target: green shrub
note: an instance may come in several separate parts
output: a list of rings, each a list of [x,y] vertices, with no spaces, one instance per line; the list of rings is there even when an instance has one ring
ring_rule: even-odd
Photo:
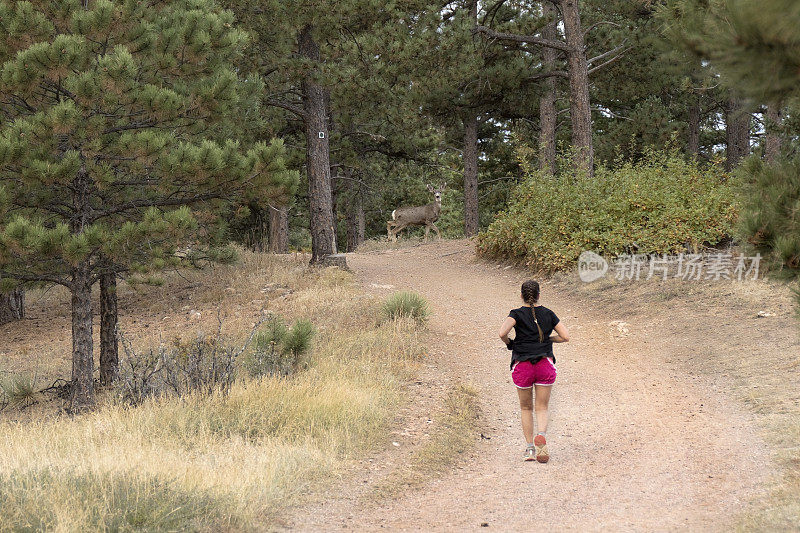
[[[300,319],[289,329],[280,317],[272,317],[255,335],[253,341],[253,349],[244,357],[243,366],[251,377],[256,377],[266,375],[288,375],[298,371],[307,364],[306,355],[310,349],[312,340],[315,334],[315,328],[309,320]]]
[[[542,174],[525,161],[521,162],[527,178],[514,190],[507,210],[498,214],[496,219],[478,238],[478,252],[485,256],[520,261],[539,270],[552,271],[568,268],[575,264],[581,252],[587,250],[611,257],[634,250],[638,253],[679,253],[691,248],[717,245],[731,235],[737,216],[736,187],[729,176],[721,171],[716,164],[704,169],[674,152],[648,151],[639,162],[616,161],[614,168],[599,167],[593,179],[568,169],[556,178]],[[569,163],[561,163],[560,168],[571,169]]]
[[[307,353],[311,345],[311,342],[315,332],[314,326],[309,320],[301,319],[296,322],[288,331],[283,340],[283,346],[284,350],[298,358]]]
[[[393,294],[386,300],[383,306],[383,313],[386,318],[391,319],[404,317],[413,319],[419,322],[424,322],[429,318],[430,312],[428,302],[420,294],[410,291],[401,291]]]

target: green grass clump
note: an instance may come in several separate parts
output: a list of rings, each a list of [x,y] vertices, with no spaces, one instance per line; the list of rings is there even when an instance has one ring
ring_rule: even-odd
[[[717,245],[733,234],[739,210],[737,183],[715,165],[701,168],[697,163],[688,161],[676,152],[652,151],[636,162],[617,161],[612,168],[599,167],[592,179],[572,169],[568,161],[561,166],[565,170],[557,177],[544,175],[523,160],[526,178],[514,191],[509,207],[478,237],[478,251],[484,256],[522,262],[541,271],[554,271],[573,267],[582,251],[590,250],[610,258],[634,250],[643,254],[672,254],[707,245]]]
[[[6,402],[12,405],[16,405],[30,403],[35,400],[36,392],[36,380],[27,376],[20,375],[10,377],[0,381],[0,402]]]
[[[401,291],[393,294],[386,300],[383,306],[383,313],[385,317],[389,319],[406,318],[411,318],[421,323],[427,321],[430,315],[430,309],[427,300],[419,294],[412,291]]]

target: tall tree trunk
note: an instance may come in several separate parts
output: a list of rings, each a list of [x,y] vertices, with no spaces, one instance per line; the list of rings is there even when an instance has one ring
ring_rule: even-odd
[[[93,347],[93,320],[91,290],[92,286],[92,266],[89,259],[84,259],[71,269],[71,279],[69,288],[71,293],[72,351],[72,401],[74,410],[82,410],[94,405],[94,393],[93,374],[94,370]],[[85,166],[83,164],[72,182],[72,208],[76,215],[70,220],[70,232],[73,236],[82,234],[92,209],[90,202],[90,192],[92,185]]]
[[[93,324],[91,290],[91,280],[88,262],[84,261],[72,269],[72,279],[70,288],[71,294],[72,322],[72,398],[75,410],[80,410],[94,405],[94,393],[93,374],[94,370],[92,324]]]
[[[348,213],[347,236],[347,252],[354,252],[360,244],[364,243],[365,235],[365,216],[363,206],[363,200],[360,192],[356,192],[350,209]]]
[[[328,119],[326,109],[326,103],[329,91],[316,83],[310,74],[303,81],[301,85],[303,104],[307,150],[307,169],[309,185],[310,230],[312,241],[312,253],[311,264],[320,262],[327,256],[335,253],[335,234],[332,208]],[[313,37],[313,26],[307,25],[299,32],[299,54],[317,64],[320,60],[320,49]]]
[[[745,108],[742,101],[733,96],[728,102],[726,113],[726,125],[727,155],[725,168],[729,171],[733,170],[743,158],[749,155],[750,147],[750,137],[751,115]]]
[[[333,250],[338,251],[338,221],[339,219],[338,214],[339,204],[338,206],[339,196],[339,190],[341,186],[341,179],[335,178],[333,170],[331,170],[331,206],[333,221]]]
[[[24,318],[24,303],[25,291],[19,288],[11,291],[5,294],[0,294],[0,325],[4,324]]]
[[[478,137],[478,120],[475,114],[469,113],[464,119],[464,145],[463,154],[464,176],[464,201],[465,235],[469,237],[477,234],[479,221],[478,210],[478,149],[477,145]]]
[[[269,251],[273,253],[288,253],[288,235],[289,231],[288,216],[288,207],[281,207],[277,208],[269,205]]]
[[[767,107],[767,116],[769,123],[767,124],[765,142],[765,158],[768,163],[773,164],[779,159],[782,147],[782,140],[778,131],[776,131],[776,126],[780,125],[782,121],[782,112],[780,104],[772,104]]]
[[[689,107],[688,114],[688,132],[687,151],[688,155],[696,159],[700,153],[700,108],[699,99],[695,99]]]
[[[464,220],[465,236],[469,237],[477,234],[479,221],[478,210],[478,150],[477,146],[478,132],[478,120],[477,115],[473,110],[467,109],[463,117],[464,131],[464,147],[463,151],[464,183]],[[470,20],[476,25],[478,21],[478,0],[470,0],[468,7]]]
[[[99,364],[101,385],[108,386],[117,378],[119,366],[117,329],[118,317],[117,284],[115,272],[110,272],[100,275],[100,359]]]
[[[572,142],[577,158],[576,166],[593,176],[593,163],[594,158],[592,136],[592,122],[589,93],[588,66],[584,48],[584,38],[579,14],[578,0],[560,0],[561,11],[563,18],[566,43],[571,49],[568,55],[568,70],[570,90],[570,110],[572,130]]]
[[[547,77],[544,82],[544,92],[540,100],[540,129],[539,156],[540,170],[547,174],[553,175],[556,171],[556,127],[557,123],[556,106],[556,77]],[[542,31],[542,37],[551,40],[558,40],[557,19],[557,10],[551,2],[544,0],[542,4],[543,17],[552,18],[552,22],[544,27]],[[545,71],[552,71],[556,69],[557,50],[549,47],[543,47],[542,51]]]
[[[269,244],[269,223],[270,209],[268,206],[266,211],[260,207],[255,206],[251,206],[251,210],[255,215],[254,227],[251,231],[250,244],[254,252],[260,253],[267,251]]]

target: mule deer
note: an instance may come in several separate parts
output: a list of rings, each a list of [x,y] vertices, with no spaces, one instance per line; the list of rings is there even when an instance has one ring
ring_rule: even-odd
[[[447,185],[443,184],[435,190],[429,183],[426,188],[434,195],[435,201],[426,205],[410,207],[402,207],[397,209],[392,212],[392,220],[387,221],[387,228],[388,240],[397,241],[397,234],[408,226],[425,226],[425,232],[424,239],[426,242],[431,227],[435,230],[438,238],[440,238],[440,233],[435,224],[439,217],[441,210],[441,194]]]

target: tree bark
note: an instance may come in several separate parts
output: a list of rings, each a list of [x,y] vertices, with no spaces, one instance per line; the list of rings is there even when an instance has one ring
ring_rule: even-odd
[[[331,169],[331,206],[333,225],[333,249],[338,252],[338,227],[339,215],[338,217],[339,209],[339,190],[341,186],[341,179],[336,179],[333,169]]]
[[[91,290],[91,280],[88,262],[84,261],[72,270],[71,293],[72,323],[72,396],[73,405],[76,410],[81,410],[94,405],[94,392],[93,375],[94,371],[92,325],[93,324]]]
[[[687,154],[693,158],[698,159],[700,152],[700,114],[701,112],[699,102],[697,99],[689,106],[688,115],[688,131]]]
[[[289,232],[288,215],[288,207],[283,207],[277,208],[269,205],[269,251],[273,253],[288,253],[288,236]]]
[[[71,390],[73,410],[81,411],[94,405],[94,393],[93,374],[94,370],[93,347],[93,318],[91,292],[92,286],[92,266],[88,258],[80,261],[71,270],[70,290],[71,294],[72,349],[72,369]],[[72,209],[75,214],[70,221],[70,234],[79,235],[83,233],[89,213],[91,213],[90,192],[92,185],[85,166],[83,164],[72,182]]]
[[[115,272],[110,272],[100,275],[100,359],[99,364],[101,385],[107,386],[117,379],[119,366],[117,328],[118,319],[117,284]]]
[[[464,171],[464,220],[465,236],[469,237],[475,235],[478,230],[478,151],[477,145],[478,133],[478,117],[474,110],[466,109],[463,116],[464,134],[464,147],[462,156]],[[478,0],[470,0],[468,4],[469,18],[476,27],[478,19]]]
[[[350,209],[348,213],[347,222],[347,252],[354,252],[360,244],[364,243],[365,235],[365,219],[362,196],[360,192],[356,192]]]
[[[556,80],[553,76],[544,79],[544,94],[540,99],[540,150],[539,155],[540,171],[553,176],[556,171],[556,127],[557,123],[556,98]],[[552,22],[544,27],[542,31],[542,37],[554,41],[559,39],[556,19],[557,11],[554,5],[546,0],[541,3],[544,18],[553,18]],[[542,47],[544,70],[549,72],[555,70],[558,51],[549,47]]]
[[[563,18],[566,42],[570,49],[568,56],[568,74],[570,89],[570,110],[572,130],[572,140],[573,148],[576,152],[576,167],[586,172],[590,177],[594,175],[593,164],[594,158],[592,136],[592,123],[589,94],[588,67],[585,51],[584,38],[580,20],[578,0],[560,0],[561,11]]]
[[[773,164],[779,159],[782,147],[782,140],[778,131],[776,131],[776,126],[780,125],[782,121],[782,113],[781,106],[777,104],[772,104],[767,107],[767,117],[769,121],[766,128],[765,147],[765,158],[768,163]]]
[[[335,234],[332,208],[328,119],[326,105],[329,91],[318,84],[310,73],[301,83],[307,150],[307,169],[309,185],[310,230],[312,241],[312,254],[311,263],[318,263],[327,255],[336,253],[335,242]],[[320,49],[313,37],[313,26],[307,25],[299,32],[299,54],[317,64],[320,60]]]
[[[470,113],[464,120],[464,145],[463,154],[464,176],[464,202],[465,236],[470,237],[477,233],[479,224],[478,201],[478,120],[476,114]]]
[[[4,324],[24,318],[24,304],[25,290],[17,288],[6,294],[0,294],[0,325]]]
[[[725,169],[729,171],[733,170],[745,156],[749,155],[750,147],[750,137],[751,115],[744,107],[742,101],[735,97],[731,97],[728,103],[726,114],[726,125],[727,155]]]

